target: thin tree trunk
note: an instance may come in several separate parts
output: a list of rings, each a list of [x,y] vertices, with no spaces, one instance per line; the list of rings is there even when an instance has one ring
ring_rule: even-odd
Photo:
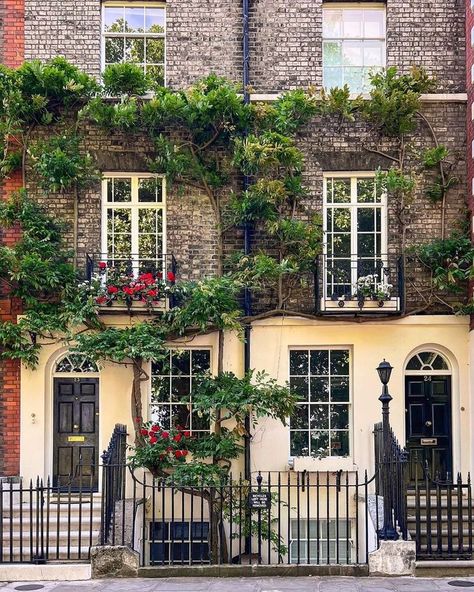
[[[135,432],[135,445],[138,446],[141,442],[140,427],[143,417],[141,391],[141,383],[143,371],[142,367],[143,363],[142,359],[133,360],[133,376],[131,396],[131,406],[132,420]]]

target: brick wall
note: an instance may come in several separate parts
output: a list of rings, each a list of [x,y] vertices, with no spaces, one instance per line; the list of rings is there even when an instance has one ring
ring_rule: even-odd
[[[19,443],[20,431],[20,364],[16,361],[6,361],[0,363],[0,432],[2,436],[0,440],[0,476],[9,475],[17,475],[19,471],[20,449]],[[0,61],[8,67],[18,67],[24,60],[24,0],[0,0],[1,33],[0,38]],[[9,298],[4,286],[0,286],[0,319],[5,320],[15,320],[21,312],[20,302]],[[22,186],[21,174],[15,173],[0,186],[0,197],[3,199]],[[19,229],[15,227],[7,230],[1,229],[0,242],[7,245],[14,243],[20,235]]]
[[[100,72],[101,0],[24,0],[25,8],[25,60],[35,59],[48,60],[60,54],[92,75],[98,75]]]

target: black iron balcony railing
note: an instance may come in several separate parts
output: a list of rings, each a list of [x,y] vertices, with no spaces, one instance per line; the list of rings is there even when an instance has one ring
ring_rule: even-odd
[[[173,307],[175,303],[172,288],[176,281],[177,265],[173,255],[161,255],[151,258],[132,254],[127,257],[119,257],[101,253],[86,255],[86,278],[101,307],[113,310],[137,308],[160,309]]]
[[[351,313],[401,313],[403,305],[403,268],[402,259],[397,255],[390,254],[386,255],[364,256],[353,255],[345,256],[322,255],[318,258],[315,283],[316,308],[318,312],[328,314]]]

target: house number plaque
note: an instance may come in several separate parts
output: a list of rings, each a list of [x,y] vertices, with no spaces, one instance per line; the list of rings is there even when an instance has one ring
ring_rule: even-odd
[[[249,507],[252,509],[270,509],[270,492],[250,492],[249,497]]]
[[[75,435],[73,436],[68,436],[68,442],[84,442],[85,440],[85,436],[79,436]]]
[[[437,438],[422,438],[421,441],[421,445],[437,445]]]

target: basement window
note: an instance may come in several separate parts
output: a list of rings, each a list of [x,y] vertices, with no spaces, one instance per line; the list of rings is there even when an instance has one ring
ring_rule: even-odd
[[[209,523],[200,521],[173,521],[171,522],[163,521],[150,522],[149,540],[150,558],[150,564],[191,563],[209,563],[209,547],[208,543],[209,527]]]
[[[323,86],[328,89],[335,87],[342,87],[347,84],[352,93],[361,93],[368,92],[370,85],[370,74],[382,70],[386,65],[386,22],[385,7],[367,3],[350,8],[345,5],[331,4],[323,6]]]
[[[308,519],[292,519],[291,524],[290,551],[290,561],[293,565],[297,563],[324,564],[351,564],[351,552],[353,544],[351,537],[351,521],[343,519],[337,520],[333,519],[309,520],[309,533],[308,533]]]

